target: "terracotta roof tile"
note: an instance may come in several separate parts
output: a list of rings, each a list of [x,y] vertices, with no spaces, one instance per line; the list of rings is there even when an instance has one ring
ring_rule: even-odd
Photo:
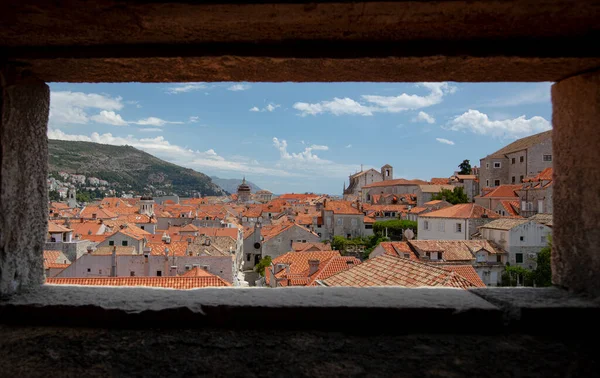
[[[483,195],[482,198],[499,198],[497,197],[506,198],[518,198],[518,194],[517,191],[521,190],[522,186],[520,185],[500,185],[493,190]]]
[[[307,243],[299,242],[293,242],[292,245],[292,251],[296,252],[319,251],[332,251],[331,244],[327,243],[323,243],[317,242],[319,243],[305,242]]]
[[[419,217],[442,218],[449,218],[466,219],[481,218],[485,214],[489,218],[500,218],[500,215],[492,211],[474,203],[467,204],[459,204],[449,207],[423,214]]]
[[[452,271],[458,274],[469,281],[476,287],[486,287],[485,283],[481,279],[477,273],[472,265],[455,265],[449,264],[447,265],[438,265],[446,269]]]
[[[214,275],[199,267],[193,267],[193,268],[186,272],[181,276],[185,277],[214,277]]]
[[[446,185],[449,183],[450,179],[448,178],[433,178],[430,180],[430,184],[435,185]]]
[[[51,233],[64,233],[72,231],[71,229],[64,227],[53,222],[49,221],[48,224],[48,232]]]
[[[343,271],[323,280],[323,283],[328,286],[398,286],[407,287],[440,286],[462,288],[468,288],[476,286],[464,278],[456,273],[433,265],[398,257],[394,257],[386,254],[368,260],[347,270]]]
[[[396,179],[392,180],[388,180],[372,183],[373,184],[363,185],[362,188],[365,189],[377,187],[381,187],[401,185],[421,185],[428,184],[428,182],[426,181],[416,179],[412,180],[404,179]]]
[[[522,182],[527,182],[548,181],[552,181],[553,179],[553,169],[554,168],[550,167],[545,169],[537,175],[532,177],[525,178]]]
[[[489,241],[485,240],[412,240],[408,242],[420,256],[422,258],[425,256],[426,252],[442,252],[442,257],[444,261],[471,261],[475,260],[474,253],[482,249],[484,249],[493,254],[504,252],[491,245]]]
[[[353,257],[340,256],[339,252],[335,251],[322,251],[318,252],[289,252],[273,260],[273,266],[280,264],[285,264],[289,266],[289,271],[284,269],[275,274],[276,277],[284,280],[279,280],[279,286],[317,286],[316,281],[324,279],[341,271],[346,270],[356,265],[360,264],[360,260]],[[311,275],[309,275],[310,271],[309,260],[319,260],[319,268]],[[268,285],[270,280],[268,274],[266,280]]]
[[[418,257],[413,250],[412,250],[407,242],[381,242],[380,245],[385,251],[385,253],[392,256],[405,258],[405,254],[409,254],[409,259],[416,261],[420,261]]]
[[[354,206],[352,206],[356,203],[348,201],[327,201],[325,206],[325,210],[331,211],[335,214],[345,214],[349,215],[354,214],[364,214]]]
[[[519,216],[520,205],[518,201],[501,200],[500,202],[503,207],[507,213],[511,216]]]
[[[534,145],[542,142],[552,137],[552,130],[540,133],[519,139],[515,141],[495,152],[487,156],[486,158],[491,158],[496,157],[503,158],[507,154],[524,150]]]
[[[63,285],[78,285],[101,286],[134,286],[157,287],[183,290],[207,287],[228,287],[232,285],[219,277],[214,275],[209,277],[205,276],[201,276],[185,277],[181,276],[169,277],[100,277],[86,278],[82,277],[72,278],[46,278],[46,284]]]

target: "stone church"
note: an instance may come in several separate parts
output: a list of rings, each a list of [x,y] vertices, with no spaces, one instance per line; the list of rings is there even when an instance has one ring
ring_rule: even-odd
[[[379,172],[372,168],[365,171],[361,166],[361,171],[349,176],[349,184],[347,188],[345,182],[344,185],[343,196],[344,200],[355,200],[360,197],[362,187],[374,183],[393,179],[393,167],[387,163],[386,165],[382,166]]]

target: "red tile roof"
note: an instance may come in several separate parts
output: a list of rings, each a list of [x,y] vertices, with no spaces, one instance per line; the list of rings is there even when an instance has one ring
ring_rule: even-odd
[[[292,245],[292,249],[294,252],[298,252],[321,251],[332,251],[331,244],[318,242],[317,243],[309,242],[305,243],[301,242],[293,242]]]
[[[74,234],[85,235],[97,235],[103,224],[98,221],[86,221],[84,222],[73,222],[70,227],[74,230]]]
[[[362,186],[363,189],[367,188],[381,187],[401,185],[424,185],[429,183],[426,181],[416,179],[412,180],[402,179],[395,179],[393,180],[388,180],[377,182],[371,184],[365,185]]]
[[[198,267],[193,267],[193,268],[186,272],[181,276],[186,277],[214,277],[214,275],[210,273],[205,270]]]
[[[500,202],[503,207],[507,213],[511,216],[519,216],[520,205],[518,201],[501,200]]]
[[[481,279],[475,270],[472,265],[438,265],[447,270],[453,271],[469,281],[476,287],[486,287],[485,283]]]
[[[315,194],[303,194],[287,193],[279,196],[277,199],[290,200],[294,200],[301,201],[313,199],[319,197],[319,195]]]
[[[51,269],[49,268],[58,269],[63,269],[69,266],[70,262],[62,252],[58,250],[44,250],[43,253],[44,265],[44,269]]]
[[[442,257],[444,261],[471,261],[475,259],[474,254],[479,250],[484,249],[492,254],[503,253],[502,251],[495,248],[486,240],[410,240],[408,242],[419,255],[422,259],[424,257],[426,252],[442,252]]]
[[[169,249],[168,256],[185,256],[188,246],[188,241],[172,241],[169,243],[162,242],[151,242],[147,243],[147,247],[151,247],[151,255],[159,255],[164,256],[167,248]]]
[[[490,198],[494,197],[495,198],[499,197],[506,198],[519,198],[517,191],[521,190],[522,185],[500,185],[493,190],[483,195],[482,198]]]
[[[317,286],[316,281],[324,279],[341,271],[346,270],[356,265],[360,264],[360,260],[353,257],[340,256],[339,252],[335,251],[322,251],[318,252],[289,252],[273,260],[273,266],[280,264],[285,264],[289,265],[289,271],[284,269],[274,275],[278,278],[284,278],[278,283],[282,286]],[[319,266],[316,272],[309,276],[310,271],[309,260],[319,260]],[[267,284],[270,284],[270,278],[268,274],[266,277]]]
[[[64,233],[72,231],[71,229],[64,227],[53,222],[49,221],[48,224],[48,232],[51,233]]]
[[[487,156],[486,158],[491,158],[496,157],[501,158],[506,157],[506,153],[507,154],[524,150],[536,144],[543,142],[548,139],[552,138],[552,130],[548,130],[550,131],[543,132],[519,139],[515,141],[495,152]]]
[[[368,286],[398,286],[407,287],[440,286],[460,288],[465,288],[476,287],[470,281],[456,273],[433,265],[398,257],[394,257],[389,255],[381,255],[323,280],[323,283],[327,286],[355,286],[359,287]]]
[[[409,254],[409,259],[416,261],[419,261],[419,258],[406,242],[381,242],[380,245],[384,249],[386,254],[397,257],[405,257],[405,254]]]
[[[110,286],[135,286],[158,287],[185,290],[208,287],[227,287],[232,285],[219,277],[214,275],[210,276],[198,276],[186,277],[182,276],[168,277],[97,277],[89,278],[85,277],[65,278],[46,278],[46,284],[63,285]]]
[[[459,204],[449,207],[423,214],[419,217],[442,218],[449,218],[466,219],[481,218],[485,214],[489,218],[499,218],[500,215],[492,211],[474,203],[467,204]]]
[[[533,177],[529,177],[524,179],[523,182],[527,182],[548,181],[552,181],[553,179],[553,169],[554,168],[550,167],[545,169],[537,175]]]
[[[356,203],[348,201],[327,201],[325,206],[325,210],[331,211],[335,214],[341,214],[350,215],[354,214],[361,215],[364,214],[354,206]]]
[[[449,178],[433,178],[430,180],[430,184],[435,185],[445,185],[449,183]]]

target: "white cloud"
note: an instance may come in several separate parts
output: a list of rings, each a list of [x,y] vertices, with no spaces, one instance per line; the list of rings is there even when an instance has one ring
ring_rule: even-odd
[[[344,147],[346,148],[351,148],[352,146],[352,144],[349,144]]]
[[[189,92],[196,91],[207,88],[207,85],[203,83],[191,83],[187,84],[182,84],[171,87],[166,88],[166,93],[171,94],[176,94],[185,93]]]
[[[138,108],[142,108],[142,107],[139,103],[139,101],[135,101],[131,100],[129,101],[125,101],[125,103],[131,105],[135,105],[137,109]]]
[[[89,118],[98,123],[108,124],[118,126],[127,126],[128,124],[120,115],[112,111],[103,110],[98,114]]]
[[[160,128],[138,128],[138,131],[143,132],[161,132],[164,130]]]
[[[77,135],[67,134],[60,130],[52,128],[48,130],[48,138],[53,139],[80,141],[86,141],[104,144],[117,145],[128,145],[147,152],[158,157],[182,166],[200,170],[227,171],[233,171],[243,173],[251,173],[287,177],[295,175],[283,169],[264,167],[256,164],[256,160],[240,161],[235,161],[219,156],[213,148],[206,151],[194,150],[176,145],[172,144],[162,136],[158,136],[153,138],[137,138],[131,135],[124,137],[113,136],[111,133],[101,134],[94,132],[89,136],[85,135]]]
[[[251,88],[251,86],[246,84],[235,84],[227,88],[230,91],[243,91],[247,90]]]
[[[350,172],[354,172],[358,169],[359,165],[343,164],[324,159],[313,153],[313,150],[325,150],[326,146],[314,145],[310,147],[305,147],[303,151],[295,153],[288,151],[288,144],[286,140],[281,140],[275,137],[272,140],[275,148],[279,150],[280,160],[276,165],[276,167],[290,171],[297,171],[309,176],[332,177],[346,177]],[[317,149],[312,148],[316,146]]]
[[[266,112],[264,111],[272,112],[276,109],[280,107],[280,105],[279,104],[269,103],[267,106],[261,109],[255,106],[250,109],[249,111],[254,112]]]
[[[445,82],[439,83],[418,83],[417,86],[428,89],[430,93],[424,96],[418,95],[411,95],[404,93],[398,96],[361,95],[361,97],[366,103],[361,103],[349,98],[335,98],[330,101],[324,101],[317,103],[298,102],[293,105],[294,109],[299,110],[301,116],[329,113],[336,115],[355,115],[370,116],[377,112],[383,112],[394,113],[428,107],[442,102],[444,95],[456,93],[456,88]]]
[[[434,124],[435,122],[435,118],[427,113],[422,111],[420,111],[417,116],[412,119],[412,122],[425,122],[430,124]]]
[[[313,144],[310,148],[313,150],[320,150],[325,151],[329,150],[329,147],[325,145],[318,145]]]
[[[268,104],[265,108],[268,112],[272,112],[277,108],[281,106],[277,104],[270,104],[272,103]]]
[[[361,104],[349,98],[335,98],[331,101],[323,101],[319,103],[309,104],[311,103],[298,102],[293,105],[293,108],[300,111],[300,116],[313,115],[317,115],[323,113],[330,113],[336,115],[356,115],[369,116],[373,115],[373,108]]]
[[[448,128],[454,131],[468,131],[476,134],[502,138],[519,138],[552,129],[550,123],[542,117],[537,116],[527,119],[524,115],[513,119],[491,121],[487,115],[476,110],[469,110],[461,115],[456,117],[449,123]]]
[[[199,117],[197,116],[190,116],[188,122],[191,123],[197,123],[199,119]]]
[[[447,139],[441,138],[436,138],[436,142],[437,141],[443,144],[453,145],[456,144],[452,141]]]
[[[51,125],[58,124],[87,124],[90,120],[85,109],[118,110],[123,109],[122,97],[117,97],[113,98],[107,95],[92,93],[88,93],[64,91],[51,91],[49,122]]]
[[[532,85],[529,89],[514,93],[506,97],[501,97],[484,103],[480,106],[487,107],[507,107],[532,104],[545,103],[549,103],[551,99],[551,87],[552,83],[537,83]]]
[[[145,119],[141,119],[135,122],[131,122],[131,123],[139,125],[144,125],[161,127],[165,125],[166,124],[183,124],[183,122],[177,121],[168,121],[155,117],[149,117]]]

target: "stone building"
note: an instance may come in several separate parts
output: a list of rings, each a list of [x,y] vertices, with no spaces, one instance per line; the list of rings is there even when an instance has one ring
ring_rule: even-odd
[[[468,204],[460,204],[419,215],[418,220],[418,240],[471,240],[478,231],[479,227],[501,216],[492,211],[474,203]]]
[[[257,202],[263,203],[267,203],[271,200],[273,195],[272,192],[262,189],[264,190],[260,190],[255,193],[254,198]]]
[[[379,172],[374,169],[363,170],[361,165],[361,171],[349,176],[349,184],[347,188],[344,182],[343,198],[346,200],[354,200],[361,197],[361,191],[364,186],[378,182],[390,180],[393,180],[393,168],[391,165],[387,164],[383,166]]]
[[[518,191],[520,207],[520,215],[524,217],[529,217],[539,213],[553,214],[553,187],[552,183],[553,179],[553,168],[547,168],[539,174],[533,177],[525,179],[521,189]]]
[[[419,185],[429,184],[425,181],[421,180],[393,179],[390,179],[362,186],[359,198],[363,203],[378,203],[379,196],[390,194],[416,194]]]
[[[508,262],[512,265],[522,266],[531,269],[536,268],[536,258],[541,249],[548,245],[548,236],[551,235],[551,228],[541,223],[528,219],[503,218],[495,220],[480,227],[480,233],[483,238],[487,240],[492,241],[509,253]]]
[[[544,132],[520,139],[481,159],[479,178],[481,190],[487,187],[494,187],[506,184],[521,184],[526,177],[537,175],[547,168],[552,167],[552,130]]]

